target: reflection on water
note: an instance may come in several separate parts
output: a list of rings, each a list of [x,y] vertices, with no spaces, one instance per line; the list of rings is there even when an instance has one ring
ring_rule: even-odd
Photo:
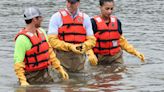
[[[65,0],[5,0],[1,0],[0,3],[0,54],[1,61],[0,64],[0,92],[57,92],[75,92],[73,91],[80,92],[89,91],[96,92],[94,91],[107,92],[164,92],[164,71],[163,73],[164,67],[164,60],[163,56],[164,52],[164,39],[163,41],[164,36],[163,32],[164,26],[164,0],[116,0],[116,6],[114,14],[122,21],[123,32],[128,41],[136,47],[139,51],[144,53],[146,58],[147,64],[141,64],[139,59],[131,55],[124,53],[125,64],[127,67],[127,71],[122,73],[107,73],[108,69],[103,67],[91,67],[86,64],[86,72],[77,74],[70,74],[70,80],[66,81],[61,80],[55,77],[55,83],[48,85],[34,85],[33,87],[25,88],[19,88],[17,83],[17,79],[14,73],[13,68],[13,61],[14,43],[13,39],[15,35],[25,24],[23,20],[23,15],[22,15],[24,7],[33,6],[39,7],[44,17],[43,28],[47,29],[49,20],[52,14],[61,8],[65,8]],[[95,15],[99,13],[98,0],[81,0],[81,7],[80,5],[81,10],[91,16]]]
[[[40,87],[21,87],[17,88],[14,92],[51,92],[48,88]]]
[[[122,79],[122,78],[121,74],[102,74],[100,75],[95,76],[95,83],[87,85],[89,86],[87,87],[91,89],[95,89],[100,88],[98,90],[104,91],[107,92],[113,92],[118,90],[120,89],[116,87],[122,85],[120,84],[115,83],[115,81],[118,81]]]

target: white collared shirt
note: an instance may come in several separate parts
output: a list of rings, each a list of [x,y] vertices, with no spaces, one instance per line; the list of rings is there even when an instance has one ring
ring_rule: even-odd
[[[61,14],[58,12],[54,14],[53,15],[51,18],[49,22],[49,25],[48,34],[56,34],[57,35],[58,34],[58,30],[63,24]],[[89,36],[93,36],[92,24],[91,23],[90,17],[86,14],[84,12],[84,18],[83,25],[86,30],[86,35]],[[79,12],[79,8],[73,17],[73,15],[70,16],[73,18],[75,18]]]

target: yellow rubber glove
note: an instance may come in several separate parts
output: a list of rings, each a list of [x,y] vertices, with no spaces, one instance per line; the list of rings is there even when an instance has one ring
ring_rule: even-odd
[[[20,85],[24,87],[31,85],[26,81],[26,78],[24,74],[25,72],[24,67],[25,69],[25,66],[23,62],[18,62],[20,63],[15,63],[14,65],[14,69],[17,76],[20,82]]]
[[[53,50],[51,46],[49,46],[50,59],[49,60],[51,63],[53,67],[54,68],[58,70],[61,74],[64,80],[65,78],[65,80],[70,78],[69,77],[68,75],[64,70],[60,64],[60,62],[58,58],[57,59],[56,55]]]
[[[61,65],[60,67],[56,68],[60,73],[62,76],[64,80],[70,79],[69,78],[69,77],[67,73],[65,71]]]
[[[53,48],[65,51],[71,51],[78,54],[79,54],[83,53],[75,48],[78,46],[80,45],[77,45],[69,43],[59,40],[57,35],[48,35],[48,39],[50,44],[51,44],[52,48]]]
[[[136,56],[143,62],[145,62],[145,59],[144,54],[137,52],[136,51],[135,56]]]
[[[83,43],[82,44],[82,51],[83,53],[89,50],[90,49],[91,49],[95,46],[96,42],[96,38],[93,36],[87,36],[86,38],[87,40]]]
[[[122,35],[119,40],[120,42],[120,44],[121,48],[127,52],[136,56],[143,62],[145,61],[145,59],[144,54],[143,54],[139,52],[130,44],[128,42],[124,36]]]
[[[92,66],[93,65],[97,65],[98,61],[98,60],[92,49],[91,49],[87,51],[86,54],[88,57],[88,59]]]
[[[70,50],[75,53],[78,54],[82,54],[83,52],[77,48],[82,45],[80,44],[71,44],[67,43],[70,45],[68,45]]]
[[[60,66],[60,62],[56,56],[56,55],[53,50],[50,44],[48,42],[49,46],[49,52],[50,56],[49,63],[50,61],[54,69],[55,67],[55,69],[58,68]]]

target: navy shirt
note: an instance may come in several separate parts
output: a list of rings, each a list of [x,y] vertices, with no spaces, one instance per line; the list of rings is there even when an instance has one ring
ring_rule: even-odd
[[[92,27],[94,34],[97,32],[97,27],[96,22],[92,17],[91,19]],[[122,32],[121,23],[119,19],[117,19],[118,25],[118,31],[120,34],[121,36],[122,34]]]

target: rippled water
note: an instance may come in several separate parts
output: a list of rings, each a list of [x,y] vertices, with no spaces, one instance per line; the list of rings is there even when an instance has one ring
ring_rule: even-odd
[[[128,39],[129,43],[133,44],[137,49],[145,54],[147,64],[140,63],[140,60],[133,56],[128,54],[125,51],[124,55],[125,63],[128,67],[128,71],[124,73],[112,74],[102,73],[103,68],[89,67],[85,68],[88,73],[81,74],[77,74],[74,78],[73,76],[69,81],[57,81],[53,84],[49,85],[38,85],[28,88],[19,88],[16,77],[13,70],[13,61],[14,43],[13,39],[15,35],[19,30],[21,28],[25,26],[22,14],[25,7],[31,6],[35,6],[39,7],[42,12],[44,17],[43,26],[46,30],[47,29],[49,18],[50,20],[51,15],[59,9],[65,7],[65,3],[64,0],[1,0],[0,3],[0,60],[1,58],[0,67],[0,92],[58,92],[87,91],[114,92],[164,92],[164,61],[163,57],[164,51],[163,47],[164,43],[164,36],[163,32],[164,26],[164,0],[115,0],[116,2],[115,14],[122,22],[123,31],[126,38]],[[81,5],[80,9],[86,13],[91,16],[95,15],[99,13],[98,0],[81,0]]]

